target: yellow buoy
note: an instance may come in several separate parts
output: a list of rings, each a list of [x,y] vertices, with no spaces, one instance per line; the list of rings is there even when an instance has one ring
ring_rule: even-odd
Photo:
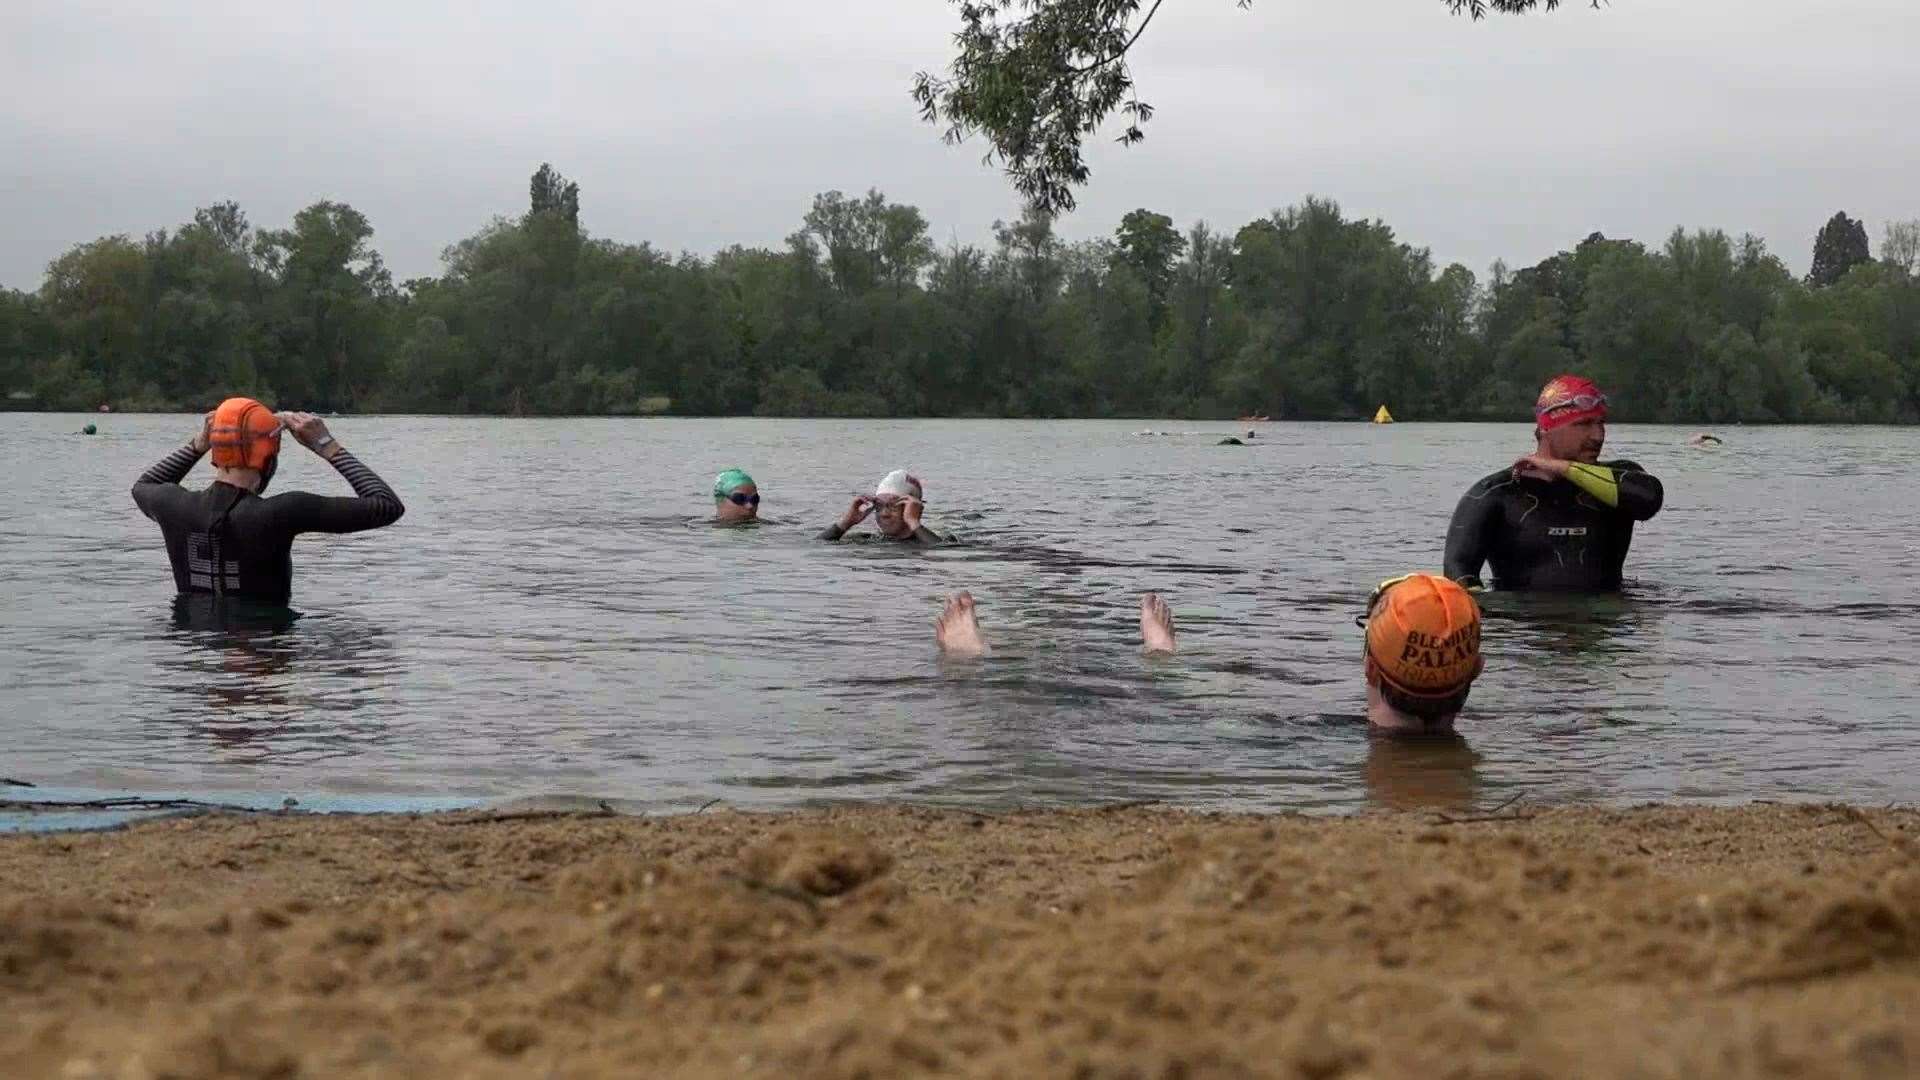
[[[1386,406],[1383,404],[1378,409],[1372,421],[1377,424],[1383,424],[1394,423],[1393,419]]]

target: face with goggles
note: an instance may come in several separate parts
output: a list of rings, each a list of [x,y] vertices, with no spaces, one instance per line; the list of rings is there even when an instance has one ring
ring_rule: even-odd
[[[1550,458],[1592,464],[1597,462],[1605,444],[1608,403],[1606,396],[1581,380],[1578,386],[1561,388],[1558,380],[1548,385],[1535,409],[1538,453]]]
[[[727,493],[715,495],[716,520],[725,523],[742,523],[756,520],[760,501],[756,485],[750,482],[739,486]]]
[[[900,537],[910,534],[914,527],[908,524],[907,512],[908,496],[882,494],[872,497],[875,528],[885,536]]]

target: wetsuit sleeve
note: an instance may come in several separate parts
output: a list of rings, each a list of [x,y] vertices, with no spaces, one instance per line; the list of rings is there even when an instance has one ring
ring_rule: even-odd
[[[133,486],[132,495],[137,506],[150,518],[154,518],[161,502],[180,489],[179,482],[189,473],[205,452],[190,443],[179,448],[141,474]]]
[[[839,541],[847,532],[836,522],[828,527],[819,534],[818,539],[830,542]]]
[[[1568,468],[1567,479],[1589,495],[1635,520],[1643,521],[1651,518],[1661,510],[1664,497],[1663,487],[1657,479],[1632,462],[1621,461],[1608,465],[1573,463]]]
[[[1480,572],[1490,553],[1494,527],[1501,510],[1500,502],[1489,494],[1484,481],[1472,488],[1463,496],[1457,506],[1449,527],[1444,556],[1444,572],[1447,577],[1467,587],[1483,587]]]
[[[353,497],[332,497],[296,492],[275,497],[272,501],[283,525],[291,532],[351,533],[386,526],[398,520],[404,514],[404,506],[385,481],[343,448],[329,460],[355,490]]]
[[[914,530],[913,538],[916,542],[924,546],[936,546],[946,542],[946,538],[923,525]]]

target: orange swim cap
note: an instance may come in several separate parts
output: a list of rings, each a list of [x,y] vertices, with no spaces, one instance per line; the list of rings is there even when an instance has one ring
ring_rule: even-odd
[[[1482,666],[1480,652],[1481,618],[1477,604],[1467,590],[1453,580],[1428,574],[1414,574],[1385,583],[1377,590],[1367,623],[1366,646],[1369,670],[1396,689],[1412,697],[1446,698],[1462,690],[1479,674]]]
[[[222,402],[214,412],[209,433],[213,464],[217,467],[263,469],[279,452],[282,427],[272,411],[251,398],[235,397]]]

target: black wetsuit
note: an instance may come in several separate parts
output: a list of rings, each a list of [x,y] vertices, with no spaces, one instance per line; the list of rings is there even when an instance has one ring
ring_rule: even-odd
[[[1495,589],[1580,592],[1616,591],[1621,587],[1623,566],[1631,541],[1634,522],[1648,520],[1660,511],[1664,497],[1661,483],[1633,462],[1621,460],[1590,466],[1575,464],[1581,481],[1521,479],[1506,469],[1483,478],[1462,497],[1453,516],[1446,543],[1444,566],[1447,577],[1469,586],[1478,586],[1483,563],[1491,563]]]
[[[342,448],[330,461],[355,489],[354,497],[331,497],[292,491],[266,498],[219,481],[203,490],[188,490],[179,484],[204,452],[188,444],[153,466],[137,480],[131,492],[139,508],[162,528],[179,593],[225,596],[261,603],[285,605],[291,595],[291,546],[295,536],[308,532],[350,533],[388,525],[402,517],[404,507],[389,485]]]

